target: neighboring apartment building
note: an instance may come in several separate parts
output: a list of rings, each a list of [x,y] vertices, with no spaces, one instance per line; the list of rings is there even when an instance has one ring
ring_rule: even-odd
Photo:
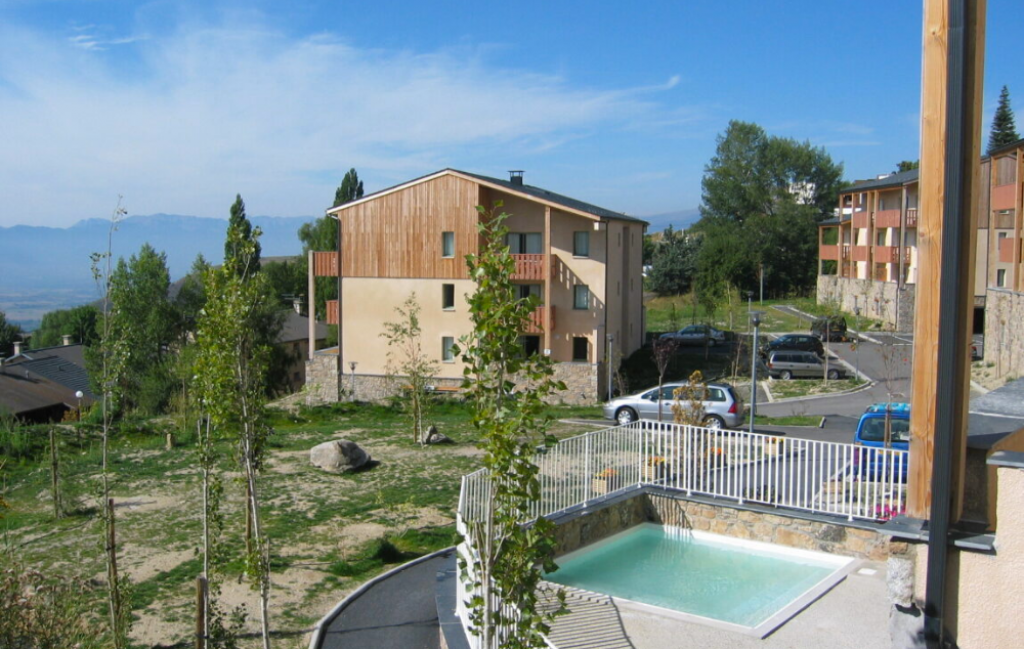
[[[836,303],[841,309],[885,322],[903,332],[912,330],[915,290],[917,280],[918,170],[911,170],[853,184],[840,193],[838,216],[819,225],[818,301]],[[995,361],[998,374],[1024,375],[1024,333],[1017,323],[1024,322],[1024,265],[1020,246],[1024,229],[1024,139],[1000,148],[981,160],[979,190],[972,218],[976,231],[974,301],[974,333],[985,333],[984,355],[987,361]]]
[[[462,364],[452,355],[451,346],[472,330],[466,297],[476,289],[466,266],[465,255],[479,252],[478,206],[489,208],[501,201],[500,210],[511,215],[504,223],[510,232],[507,241],[516,263],[514,279],[520,296],[536,295],[541,302],[521,340],[524,353],[543,353],[558,361],[556,375],[567,383],[565,402],[592,402],[605,393],[609,352],[613,361],[624,358],[642,346],[645,328],[642,295],[642,243],[646,222],[524,183],[521,171],[506,180],[446,169],[361,198],[327,212],[340,221],[341,338],[339,347],[310,355],[309,381],[312,401],[330,400],[337,386],[339,352],[343,389],[359,399],[378,399],[402,387],[386,380],[388,344],[381,336],[385,323],[397,320],[396,310],[414,293],[421,309],[422,345],[441,367],[434,384],[452,389],[462,381]],[[317,276],[338,276],[337,256],[333,253],[315,253],[310,267]],[[337,323],[338,302],[328,304],[328,323]]]

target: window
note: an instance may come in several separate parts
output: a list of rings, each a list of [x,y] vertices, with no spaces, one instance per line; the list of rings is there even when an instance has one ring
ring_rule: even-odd
[[[1006,269],[998,269],[996,272],[996,287],[1005,287],[1006,277]]]
[[[588,309],[590,296],[588,286],[584,285],[574,285],[574,309],[583,310]]]
[[[522,336],[519,338],[522,350],[524,356],[529,357],[540,353],[540,336]]]
[[[442,257],[450,258],[455,256],[455,245],[454,232],[450,231],[442,232]]]
[[[442,308],[446,310],[453,310],[455,307],[455,288],[454,284],[442,284]]]
[[[537,284],[523,284],[521,285],[516,285],[515,289],[517,298],[521,300],[530,298],[531,297],[537,297],[538,301],[542,301],[541,290],[541,285]]]
[[[506,242],[509,247],[510,254],[543,254],[543,237],[541,233],[509,233],[506,237]]]
[[[589,340],[585,337],[573,337],[572,360],[576,362],[587,362],[589,359]]]
[[[454,344],[454,338],[446,336],[442,338],[442,362],[454,362],[454,352],[453,348]]]
[[[589,249],[590,233],[587,231],[574,231],[573,248],[573,255],[576,257],[589,257]]]

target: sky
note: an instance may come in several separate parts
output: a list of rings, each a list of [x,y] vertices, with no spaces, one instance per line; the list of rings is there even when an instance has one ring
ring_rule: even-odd
[[[525,182],[634,216],[650,216],[699,206],[703,170],[730,120],[754,121],[771,134],[810,142],[843,163],[847,180],[862,179],[892,171],[900,160],[918,159],[922,9],[921,0],[750,0],[614,2],[608,0],[488,2],[201,0],[0,0],[0,227],[21,224],[66,227],[84,218],[109,218],[121,196],[129,215],[164,213],[226,218],[236,193],[243,195],[249,215],[300,216],[323,214],[346,170],[355,167],[368,193],[448,167],[504,178],[511,169],[525,170]],[[1019,0],[988,0],[983,126],[985,137],[1003,84],[1010,88],[1019,132],[1024,130],[1024,11]]]

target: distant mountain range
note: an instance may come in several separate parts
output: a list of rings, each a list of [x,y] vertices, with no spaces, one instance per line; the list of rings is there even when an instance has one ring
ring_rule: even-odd
[[[8,319],[29,330],[34,328],[44,313],[56,309],[73,307],[97,300],[99,293],[91,271],[90,254],[106,251],[110,222],[105,219],[86,219],[66,228],[21,225],[0,228],[0,311],[4,311]],[[157,250],[165,253],[172,282],[186,275],[197,255],[201,253],[210,262],[217,263],[223,259],[223,244],[227,223],[226,219],[162,214],[124,218],[112,236],[114,259],[133,256],[147,242]],[[301,254],[301,244],[297,235],[299,227],[317,217],[261,217],[250,217],[251,222],[262,229],[261,247],[263,257],[291,256]],[[650,225],[649,232],[660,232],[670,225],[677,230],[685,229],[699,218],[699,211],[695,208],[643,217]]]
[[[27,226],[0,227],[0,309],[13,321],[31,329],[45,311],[79,305],[97,299],[98,291],[92,276],[90,254],[106,251],[110,222],[105,219],[87,219],[66,228]],[[218,263],[223,259],[223,245],[227,224],[227,219],[161,214],[146,216],[134,216],[124,219],[113,234],[113,258],[127,258],[136,253],[147,242],[157,250],[165,253],[172,281],[184,276],[200,252],[209,262]],[[311,217],[250,217],[251,222],[262,229],[261,245],[263,257],[299,255],[302,247],[297,235],[299,226],[316,218]]]
[[[641,217],[640,218],[651,223],[647,233],[653,233],[662,231],[671,225],[673,229],[677,231],[687,229],[697,221],[700,217],[699,208],[693,208],[689,209]]]

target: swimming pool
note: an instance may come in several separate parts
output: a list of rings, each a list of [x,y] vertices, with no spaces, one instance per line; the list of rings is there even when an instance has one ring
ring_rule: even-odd
[[[713,624],[751,635],[765,636],[843,579],[853,567],[854,559],[695,531],[684,531],[647,523],[558,558],[559,570],[546,576],[548,581],[580,589],[609,595],[624,602],[676,612],[689,620]]]

